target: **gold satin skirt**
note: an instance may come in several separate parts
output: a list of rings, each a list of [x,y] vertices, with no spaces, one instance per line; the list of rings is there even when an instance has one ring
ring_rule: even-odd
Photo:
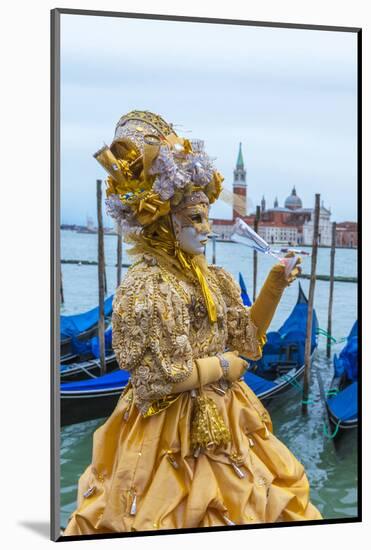
[[[205,393],[213,398],[231,434],[231,441],[223,447],[201,453],[195,458],[190,447],[190,430],[193,404],[190,392],[185,392],[166,409],[159,413],[145,418],[140,414],[133,401],[131,388],[123,392],[112,414],[93,434],[92,462],[79,478],[76,510],[71,515],[63,536],[153,530],[299,521],[323,519],[320,512],[309,500],[310,488],[304,467],[284,444],[274,435],[270,415],[251,389],[242,381],[236,381],[224,396],[219,395],[209,386],[204,387]]]

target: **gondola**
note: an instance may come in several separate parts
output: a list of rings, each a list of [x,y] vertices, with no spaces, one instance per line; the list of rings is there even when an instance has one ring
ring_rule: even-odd
[[[86,312],[68,316],[60,315],[60,349],[61,363],[67,363],[78,360],[79,356],[76,350],[76,344],[86,341],[96,336],[98,330],[99,310],[98,306]],[[113,294],[104,301],[104,311],[107,324],[112,314],[112,310]]]
[[[73,338],[73,347],[77,354],[76,357],[79,359],[72,362],[61,362],[60,370],[62,382],[74,382],[78,380],[83,380],[87,378],[95,378],[101,374],[100,360],[100,348],[98,335],[85,341],[78,342]],[[110,372],[118,368],[115,355],[112,346],[112,324],[110,323],[104,334],[106,361],[106,373]]]
[[[334,376],[327,393],[326,406],[328,415],[330,422],[334,429],[330,436],[336,438],[352,429],[357,428],[358,424],[358,323],[356,320],[349,334],[345,345],[338,356],[334,354]]]
[[[88,339],[80,340],[75,337],[72,337],[72,347],[74,354],[74,356],[65,357],[61,359],[61,372],[69,369],[63,368],[69,365],[73,368],[78,363],[82,363],[90,360],[94,361],[100,357],[100,348],[98,330],[96,335]],[[104,334],[105,346],[105,354],[108,355],[112,354],[112,325],[110,319],[105,319],[105,330]],[[84,378],[83,374],[80,378]]]
[[[244,378],[246,382],[262,401],[268,401],[293,387],[293,380],[297,380],[303,375],[304,365],[305,330],[307,307],[307,300],[299,284],[299,295],[297,303],[289,317],[277,333],[268,333],[262,360],[253,364],[254,372],[247,371]],[[128,371],[117,369],[96,378],[91,377],[94,371],[88,369],[99,369],[99,360],[83,366],[91,373],[88,379],[61,383],[61,426],[107,416],[112,412],[129,378]],[[313,318],[313,351],[317,344],[316,333],[317,320],[314,313]],[[116,368],[117,364],[113,354],[107,368]]]
[[[100,365],[100,348],[98,334],[85,341],[78,342],[73,338],[73,347],[77,354],[75,361],[69,361],[61,362],[60,368],[61,382],[82,380],[90,377],[94,378],[100,375],[101,370]],[[105,331],[105,341],[106,371],[107,373],[118,368],[112,346],[112,324],[110,323]]]
[[[98,378],[101,374],[101,370],[99,357],[90,359],[61,365],[60,370],[60,376],[61,382],[74,382],[91,378]],[[105,362],[106,366],[106,374],[118,369],[118,366],[115,355],[111,350],[106,356]]]
[[[278,331],[267,332],[267,341],[263,349],[263,356],[260,360],[251,362],[246,358],[251,364],[245,375],[244,380],[254,392],[266,405],[279,396],[291,390],[296,391],[301,390],[300,381],[304,374],[305,366],[304,362],[308,301],[299,282],[299,290],[297,302],[288,318]],[[313,311],[312,328],[311,357],[317,347],[317,341],[318,321],[315,311]]]
[[[123,390],[129,379],[129,372],[122,369],[117,369],[112,372],[96,378],[65,383],[61,383],[61,426],[73,424],[99,418],[108,417],[112,412]]]

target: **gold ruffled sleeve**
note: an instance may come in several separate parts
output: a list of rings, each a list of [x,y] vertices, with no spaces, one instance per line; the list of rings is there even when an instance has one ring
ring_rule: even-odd
[[[117,289],[113,303],[112,327],[113,333],[113,347],[120,368],[130,371],[135,402],[142,414],[146,416],[154,401],[164,400],[172,391],[173,384],[184,380],[191,374],[193,366],[192,351],[189,339],[189,317],[186,305],[168,283],[163,278],[156,266],[148,266],[141,264],[129,269],[119,288]]]
[[[240,354],[252,360],[258,360],[262,355],[262,349],[266,341],[266,335],[258,336],[258,329],[253,322],[251,316],[251,307],[244,305],[242,300],[240,287],[231,274],[222,267],[213,265],[209,267],[216,276],[218,284],[223,296],[224,301],[227,307],[227,331],[228,333],[227,346],[230,350],[238,350]]]

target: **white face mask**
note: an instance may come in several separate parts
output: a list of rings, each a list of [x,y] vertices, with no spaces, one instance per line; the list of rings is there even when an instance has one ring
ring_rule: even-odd
[[[208,220],[208,208],[206,204],[194,205],[196,206],[187,207],[180,211],[173,214],[173,219],[176,233],[181,249],[190,254],[195,255],[203,253],[207,241],[207,237],[211,230]]]

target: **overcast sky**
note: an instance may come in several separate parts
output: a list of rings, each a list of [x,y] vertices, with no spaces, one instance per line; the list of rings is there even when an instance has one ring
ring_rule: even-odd
[[[215,164],[225,178],[224,186],[231,189],[239,142],[242,142],[247,179],[250,209],[254,209],[264,193],[269,208],[277,195],[281,206],[294,185],[306,208],[314,205],[314,193],[319,192],[326,206],[331,208],[333,221],[356,220],[356,69],[356,33],[337,32],[101,17],[62,14],[61,20],[61,218],[63,223],[86,223],[87,215],[96,220],[96,197],[95,180],[107,176],[92,155],[105,142],[111,144],[116,123],[123,114],[134,109],[154,111],[175,125],[176,132],[184,137],[204,139],[207,152],[216,159]],[[231,218],[231,207],[219,201],[210,209],[213,217]],[[106,224],[111,225],[110,219],[105,217]]]

